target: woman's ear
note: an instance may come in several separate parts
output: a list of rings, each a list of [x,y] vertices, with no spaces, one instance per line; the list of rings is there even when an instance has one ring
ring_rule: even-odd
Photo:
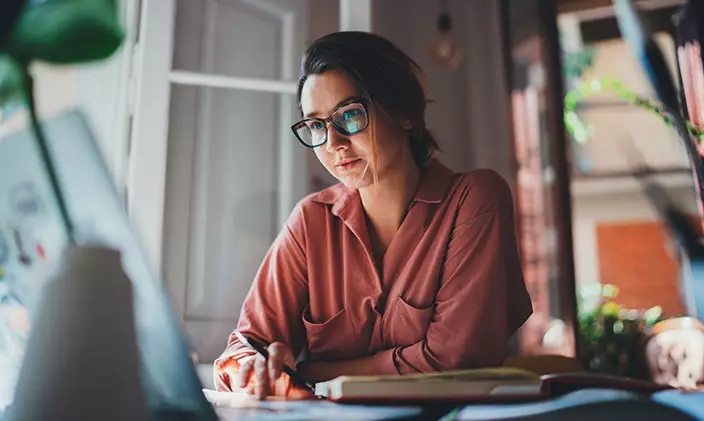
[[[410,120],[406,119],[403,119],[401,123],[402,128],[407,131],[409,131],[411,130],[413,126]]]

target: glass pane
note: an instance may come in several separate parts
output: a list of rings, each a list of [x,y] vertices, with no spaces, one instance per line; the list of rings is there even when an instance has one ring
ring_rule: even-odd
[[[281,227],[281,222],[307,191],[306,173],[309,150],[299,146],[289,127],[293,119],[298,116],[293,96],[249,91],[173,86],[170,125],[164,248],[166,279],[175,295],[183,297],[181,310],[185,319],[231,320],[230,328],[238,318],[240,306],[269,247]]]
[[[212,74],[265,79],[282,79],[291,80],[297,77],[299,63],[298,59],[304,52],[297,47],[305,45],[303,37],[307,32],[307,0],[198,0],[177,0],[177,12],[174,42],[173,69]]]
[[[654,93],[641,68],[625,40],[621,39],[620,34],[598,29],[614,17],[601,19],[562,25],[564,35],[580,39],[574,46],[567,47],[564,69],[565,75],[566,97],[576,101],[566,100],[566,107],[572,124],[568,125],[574,161],[573,174],[578,177],[621,175],[633,172],[632,157],[627,157],[626,152],[631,145],[636,148],[644,161],[655,170],[688,170],[687,156],[681,145],[675,132],[657,115],[644,107],[635,105],[624,98],[630,94],[646,99],[654,97]],[[662,49],[673,73],[677,70],[675,48],[668,33],[658,32],[655,39]]]
[[[640,184],[632,175],[646,164],[653,172],[653,177],[680,208],[694,217],[697,213],[692,176],[685,151],[675,133],[658,114],[643,106],[648,102],[657,106],[654,92],[631,48],[620,36],[615,16],[590,16],[587,10],[584,14],[564,14],[559,17],[563,56],[565,119],[571,155],[565,157],[572,161],[571,197],[573,220],[575,275],[582,335],[581,353],[584,366],[590,370],[615,375],[640,376],[647,375],[637,361],[639,335],[658,315],[668,317],[684,314],[685,307],[680,295],[680,266],[667,239],[668,233]],[[679,7],[664,7],[644,11],[672,73],[677,74],[677,54],[671,37],[673,17]]]
[[[561,102],[556,95],[560,78],[553,49],[558,39],[552,32],[551,27],[555,25],[549,0],[509,0],[510,55],[511,60],[514,143],[517,171],[517,214],[525,280],[533,301],[534,314],[522,328],[519,337],[520,352],[524,354],[557,354],[574,355],[574,285],[568,191],[569,174],[565,160],[561,118]]]

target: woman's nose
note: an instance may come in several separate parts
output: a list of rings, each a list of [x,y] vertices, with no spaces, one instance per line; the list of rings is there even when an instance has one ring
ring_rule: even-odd
[[[346,149],[349,145],[349,139],[343,135],[338,132],[330,123],[327,128],[327,134],[328,138],[326,144],[326,148],[328,152],[334,152],[341,149]]]

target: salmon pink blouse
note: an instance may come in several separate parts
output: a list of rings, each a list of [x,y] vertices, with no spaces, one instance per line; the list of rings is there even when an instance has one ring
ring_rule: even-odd
[[[506,355],[508,339],[532,313],[531,301],[525,286],[518,254],[511,192],[506,182],[492,170],[476,170],[466,174],[456,174],[435,159],[422,169],[420,186],[406,216],[383,258],[380,268],[375,264],[359,192],[340,184],[304,198],[296,207],[266,256],[243,305],[237,328],[246,335],[265,343],[279,341],[287,344],[294,354],[310,361],[333,361],[372,356],[373,371],[379,374],[398,374],[496,366],[501,364]],[[230,391],[230,379],[222,370],[223,365],[253,354],[231,334],[228,346],[216,363],[216,388]]]

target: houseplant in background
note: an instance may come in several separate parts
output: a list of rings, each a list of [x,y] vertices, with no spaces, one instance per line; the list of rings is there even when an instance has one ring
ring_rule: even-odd
[[[583,365],[588,371],[618,376],[641,378],[647,374],[643,372],[641,353],[646,331],[662,319],[662,310],[658,305],[647,310],[638,309],[626,309],[615,302],[619,289],[612,285],[596,283],[581,287],[578,293],[579,326],[584,345],[581,350],[579,358]]]
[[[587,172],[590,166],[578,152],[581,147],[593,136],[593,129],[580,117],[579,112],[582,102],[592,95],[607,92],[614,93],[623,101],[657,116],[667,125],[674,130],[674,124],[672,119],[661,104],[654,100],[643,96],[630,89],[620,80],[611,77],[583,78],[584,72],[592,67],[596,51],[595,47],[586,47],[578,51],[572,52],[563,52],[563,72],[567,87],[564,102],[563,116],[565,127],[574,144],[575,160],[581,171]],[[687,120],[687,125],[690,135],[701,142],[704,138],[704,132]]]
[[[60,65],[70,65],[101,60],[109,57],[119,48],[125,36],[118,20],[115,0],[24,0],[21,14],[15,19],[13,27],[4,29],[5,39],[0,41],[0,108],[4,107],[8,102],[23,98],[26,102],[33,131],[45,165],[66,231],[71,239],[72,229],[58,184],[55,172],[37,116],[34,100],[34,83],[30,69],[31,64],[37,61]],[[13,5],[12,10],[17,9],[17,0],[9,0]]]
[[[567,92],[564,101],[564,118],[566,129],[577,143],[585,143],[591,135],[590,130],[578,115],[579,103],[592,94],[609,91],[615,93],[624,101],[658,116],[664,123],[673,129],[673,121],[659,104],[648,98],[644,97],[625,87],[621,81],[608,77],[604,77],[578,82],[574,88]],[[704,132],[688,121],[687,126],[690,134],[701,141],[704,137]]]
[[[68,238],[72,238],[72,225],[67,213],[53,164],[37,114],[34,99],[34,83],[30,66],[37,61],[57,65],[71,65],[107,59],[122,45],[124,34],[118,21],[115,0],[0,0],[0,112],[10,104],[25,103],[29,113],[31,127],[58,206]],[[5,359],[0,358],[0,411],[10,402],[5,399],[10,395],[23,355],[29,329],[27,312],[22,302],[3,277],[2,269],[0,265],[0,352]],[[0,256],[7,251],[0,240]]]

